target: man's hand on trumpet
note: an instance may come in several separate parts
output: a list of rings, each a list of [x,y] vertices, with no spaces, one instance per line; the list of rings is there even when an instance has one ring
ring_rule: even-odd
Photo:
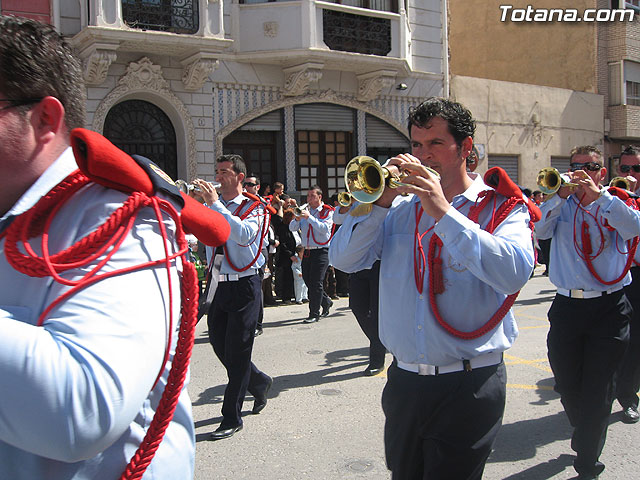
[[[600,195],[600,190],[598,186],[587,172],[583,170],[577,170],[571,173],[571,183],[577,184],[577,187],[565,186],[560,188],[558,193],[561,198],[567,198],[571,193],[575,193],[580,200],[582,205],[587,205],[596,200]]]
[[[204,200],[206,204],[211,205],[217,201],[219,197],[218,193],[211,183],[201,179],[194,179],[193,184],[199,188],[201,192],[200,194]]]
[[[451,206],[445,196],[441,186],[440,180],[432,173],[414,156],[410,154],[401,154],[391,159],[386,166],[389,168],[394,165],[400,171],[408,173],[408,175],[402,179],[402,185],[394,189],[386,188],[380,200],[383,200],[390,189],[393,193],[389,206],[397,194],[414,194],[420,198],[422,206],[425,212],[437,220],[441,219]]]

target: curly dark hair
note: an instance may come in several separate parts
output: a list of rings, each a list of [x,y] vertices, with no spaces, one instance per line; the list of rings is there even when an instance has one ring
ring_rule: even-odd
[[[80,61],[74,55],[71,48],[61,35],[51,26],[29,19],[10,16],[0,16],[0,90],[7,99],[31,99],[36,100],[49,96],[57,98],[62,104],[65,110],[65,124],[69,130],[84,126],[85,118],[86,93]]]
[[[411,132],[411,126],[425,127],[433,117],[439,117],[447,121],[449,131],[455,139],[457,145],[460,147],[464,139],[468,137],[473,137],[475,132],[475,122],[469,110],[459,103],[440,97],[430,97],[417,106],[410,109],[408,119],[408,131]]]

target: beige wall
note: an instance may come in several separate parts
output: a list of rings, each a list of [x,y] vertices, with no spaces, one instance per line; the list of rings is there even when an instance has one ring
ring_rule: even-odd
[[[477,122],[475,142],[485,146],[486,155],[510,155],[519,157],[519,184],[534,189],[537,174],[540,169],[550,165],[551,156],[568,156],[572,147],[580,145],[595,145],[602,149],[604,141],[603,130],[604,99],[602,95],[549,87],[460,76],[453,76],[451,82],[451,94],[454,99],[469,108]],[[480,162],[477,172],[484,173],[487,168],[487,157]]]
[[[522,22],[502,22],[500,5],[509,4],[517,8],[524,8],[533,2],[520,0],[509,2],[502,0],[449,0],[449,32],[450,70],[452,75],[460,75],[555,87],[587,92],[597,92],[596,73],[596,23],[576,23],[556,22],[544,23]],[[596,0],[537,0],[532,6],[536,8],[574,8],[581,12],[586,8],[594,8]]]

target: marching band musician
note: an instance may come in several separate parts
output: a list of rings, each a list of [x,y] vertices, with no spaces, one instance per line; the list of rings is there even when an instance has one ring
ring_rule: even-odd
[[[70,480],[132,478],[186,480],[194,477],[195,439],[191,405],[185,382],[173,375],[178,364],[186,370],[193,337],[182,335],[195,324],[196,274],[186,259],[187,248],[181,225],[186,218],[187,204],[169,177],[146,159],[130,157],[99,134],[83,129],[86,100],[82,66],[63,37],[52,26],[17,17],[0,16],[0,271],[0,391],[0,479],[35,479]],[[212,245],[221,244],[228,235],[228,225],[218,214],[206,224]],[[152,460],[142,452],[149,444],[158,447]],[[166,416],[166,398],[174,405]],[[175,206],[184,205],[178,217]]]
[[[503,354],[517,338],[517,327],[510,307],[518,291],[528,280],[534,264],[529,215],[520,191],[500,170],[500,185],[508,185],[506,196],[493,190],[476,173],[466,173],[466,159],[471,153],[475,125],[470,112],[458,103],[443,98],[429,98],[410,112],[408,121],[412,154],[402,154],[389,160],[386,166],[410,173],[396,189],[386,188],[370,212],[356,218],[351,225],[343,224],[334,237],[330,250],[331,263],[344,271],[351,272],[367,268],[380,258],[379,334],[383,344],[394,356],[382,398],[382,406],[386,417],[384,439],[387,463],[394,479],[425,478],[480,479],[501,423],[505,406],[506,378]],[[392,205],[393,199],[398,194],[411,194],[409,200]],[[441,180],[425,168],[435,169]],[[498,224],[490,225],[498,217],[502,218]]]
[[[622,408],[622,422],[631,424],[636,423],[640,420],[640,414],[638,410],[638,392],[640,387],[640,251],[637,250],[633,265],[630,270],[632,280],[630,284],[625,287],[625,293],[633,308],[632,316],[630,320],[629,343],[622,361],[618,369],[616,377],[616,397]],[[636,196],[640,193],[638,188],[640,177],[640,149],[636,146],[629,146],[621,153],[618,168],[619,175],[625,178],[629,184],[630,189]]]
[[[259,370],[251,360],[254,337],[261,306],[262,279],[258,271],[265,261],[261,249],[269,222],[265,204],[243,194],[243,181],[247,173],[244,161],[238,154],[220,155],[216,162],[216,181],[220,183],[220,196],[210,183],[200,179],[194,180],[194,184],[199,186],[207,206],[223,215],[232,228],[229,239],[223,248],[218,247],[215,252],[208,249],[209,264],[219,264],[219,282],[207,318],[209,340],[217,356],[226,369],[228,377],[222,408],[222,420],[218,428],[210,435],[213,441],[230,437],[243,428],[243,421],[241,416],[242,406],[247,390],[254,396],[253,414],[260,413],[267,403],[267,394],[273,382],[272,378]]]
[[[310,323],[317,322],[322,317],[328,316],[333,303],[324,290],[323,282],[329,265],[328,247],[333,233],[333,207],[322,202],[322,191],[319,186],[315,185],[308,190],[307,197],[307,208],[300,208],[300,214],[288,225],[291,232],[299,231],[305,251],[302,265],[303,279],[308,289],[309,305],[309,315],[303,323]],[[322,313],[319,312],[322,305]]]
[[[542,219],[535,225],[538,237],[544,239],[551,238],[549,278],[557,288],[557,293],[548,313],[550,325],[547,341],[549,361],[555,377],[555,386],[573,429],[571,447],[577,454],[573,466],[581,479],[596,478],[605,467],[599,460],[604,444],[613,399],[612,386],[614,373],[622,358],[628,341],[628,324],[631,314],[631,306],[622,288],[632,280],[628,271],[640,233],[640,213],[599,185],[606,174],[601,152],[592,145],[573,148],[570,158],[570,184],[565,184],[541,205]]]

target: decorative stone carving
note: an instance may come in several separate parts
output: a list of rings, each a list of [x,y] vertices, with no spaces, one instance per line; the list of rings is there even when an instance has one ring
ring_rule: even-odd
[[[110,109],[124,98],[135,98],[141,93],[147,95],[151,94],[164,102],[168,102],[181,121],[181,125],[176,125],[176,135],[180,135],[180,130],[184,130],[188,179],[197,177],[197,157],[195,128],[191,117],[182,101],[169,89],[169,85],[163,77],[161,67],[152,63],[148,58],[144,57],[138,63],[132,62],[127,68],[126,73],[118,82],[116,87],[104,98],[95,111],[91,129],[97,132],[103,132],[106,116]]]
[[[286,78],[283,95],[286,96],[299,96],[307,93],[312,84],[316,84],[322,76],[322,69],[325,64],[312,62],[307,62],[307,63],[300,65],[283,69]]]
[[[357,98],[358,101],[365,102],[371,101],[379,96],[383,88],[390,88],[395,82],[396,72],[394,71],[381,70],[379,71],[358,75],[359,88]]]
[[[169,90],[169,86],[164,78],[162,74],[162,68],[158,65],[154,65],[148,57],[143,57],[138,63],[131,62],[127,68],[126,74],[118,81],[118,85],[126,86],[130,89],[148,89],[157,91],[162,90]]]
[[[88,48],[78,54],[83,61],[83,76],[87,86],[97,86],[102,84],[106,79],[109,67],[117,58],[116,49],[117,45],[109,45],[95,44]]]
[[[209,76],[218,65],[219,63],[217,59],[205,57],[197,54],[182,61],[184,67],[182,81],[184,86],[187,91],[196,91],[201,89]]]
[[[278,22],[272,22],[274,21],[270,22],[264,22],[263,24],[263,28],[264,36],[273,38],[277,37],[279,28],[279,26]]]
[[[402,133],[406,132],[406,120],[408,111],[411,106],[419,104],[423,99],[419,97],[404,97],[400,98],[387,95],[381,95],[373,103],[364,104],[358,101],[351,95],[339,94],[330,89],[320,92],[316,92],[298,97],[287,97],[283,96],[269,103],[258,106],[250,104],[250,110],[241,115],[230,118],[225,116],[221,122],[222,127],[215,132],[215,152],[222,152],[223,139],[245,124],[271,111],[283,108],[285,115],[285,153],[287,165],[292,161],[295,166],[295,145],[289,143],[295,137],[287,137],[286,129],[287,121],[293,122],[293,106],[308,103],[332,103],[362,111],[377,117],[389,124]],[[222,84],[215,84],[218,89],[236,88],[238,85]],[[291,180],[288,175],[292,172],[287,166],[287,189],[291,185],[295,185],[295,180]],[[217,126],[220,119],[216,118],[215,122]],[[292,115],[288,120],[287,115]]]

